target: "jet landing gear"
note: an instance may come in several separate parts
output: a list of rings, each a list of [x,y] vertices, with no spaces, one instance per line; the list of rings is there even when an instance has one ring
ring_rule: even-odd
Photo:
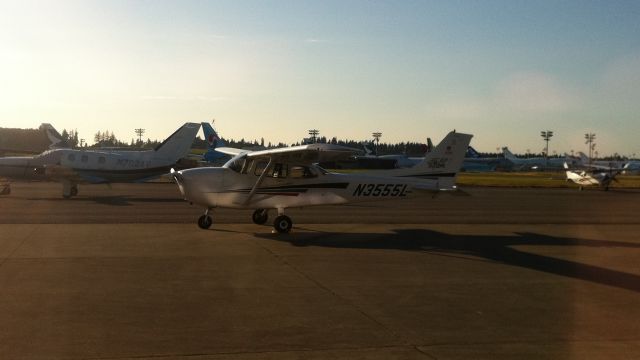
[[[252,216],[252,220],[255,224],[262,225],[266,223],[268,219],[268,210],[264,209],[258,209],[253,212]]]
[[[71,199],[70,198],[78,195],[78,189],[77,184],[74,184],[70,182],[63,182],[63,198],[67,199]]]
[[[212,220],[211,216],[209,216],[210,209],[205,210],[205,214],[198,218],[198,225],[201,229],[205,229],[205,230],[210,228],[212,224]]]

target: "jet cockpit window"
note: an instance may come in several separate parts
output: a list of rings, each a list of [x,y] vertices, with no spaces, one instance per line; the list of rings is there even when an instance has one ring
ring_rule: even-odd
[[[317,175],[310,167],[306,166],[294,165],[296,166],[291,166],[289,170],[289,174],[291,178],[310,178],[317,177]]]

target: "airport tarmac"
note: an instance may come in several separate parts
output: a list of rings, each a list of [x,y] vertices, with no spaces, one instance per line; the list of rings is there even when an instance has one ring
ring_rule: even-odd
[[[212,230],[200,230],[194,223],[202,210],[183,202],[173,184],[149,184],[80,186],[80,197],[63,201],[59,183],[15,183],[11,195],[0,197],[0,358],[137,359],[387,359],[640,358],[640,191],[579,191],[572,189],[516,189],[468,188],[469,196],[443,196],[351,206],[320,207],[287,211],[295,223],[291,235],[272,234],[271,227],[250,224],[250,211],[216,210]]]

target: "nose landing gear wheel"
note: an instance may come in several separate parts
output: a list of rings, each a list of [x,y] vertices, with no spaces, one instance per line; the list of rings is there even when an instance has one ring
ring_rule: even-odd
[[[198,220],[198,226],[202,229],[209,229],[212,224],[212,219],[210,216],[206,215],[202,215]]]
[[[252,217],[252,221],[256,224],[261,225],[265,224],[268,219],[268,213],[266,209],[258,209],[253,212]]]
[[[275,230],[279,233],[289,233],[292,227],[292,222],[290,218],[285,215],[281,215],[275,218],[274,225]]]

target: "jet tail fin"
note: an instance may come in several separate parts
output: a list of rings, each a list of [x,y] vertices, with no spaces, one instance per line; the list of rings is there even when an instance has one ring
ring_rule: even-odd
[[[200,128],[200,123],[186,123],[182,126],[160,144],[154,150],[157,157],[174,162],[178,161],[181,158],[186,157]]]
[[[39,128],[40,130],[45,132],[50,142],[49,148],[51,149],[66,146],[63,141],[62,137],[54,127],[49,123],[42,123]]]

